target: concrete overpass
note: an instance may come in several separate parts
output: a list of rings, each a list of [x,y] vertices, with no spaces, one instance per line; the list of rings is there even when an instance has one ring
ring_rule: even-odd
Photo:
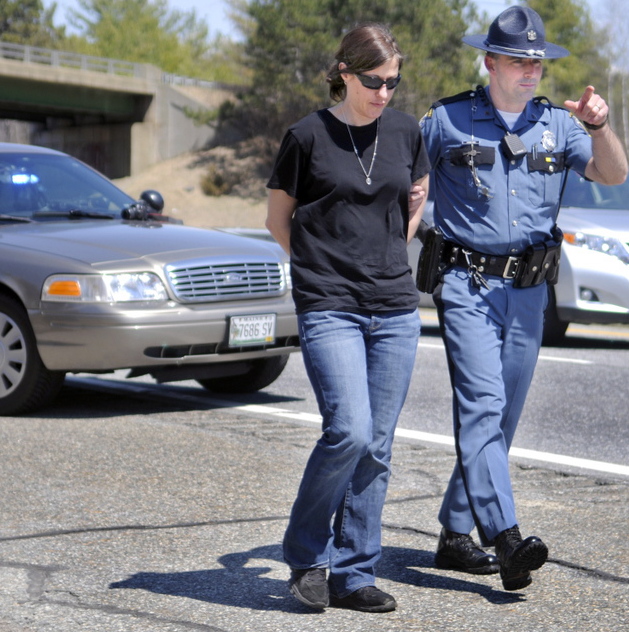
[[[0,119],[28,122],[27,142],[54,148],[74,155],[113,178],[136,174],[153,164],[188,151],[200,149],[212,144],[215,139],[215,130],[208,126],[198,126],[185,114],[186,110],[198,110],[216,107],[230,94],[219,85],[170,75],[153,66],[0,42]]]

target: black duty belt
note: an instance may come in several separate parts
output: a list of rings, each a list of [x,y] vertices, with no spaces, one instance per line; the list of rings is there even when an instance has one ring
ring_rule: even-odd
[[[506,279],[511,279],[515,277],[518,267],[522,261],[522,256],[501,256],[491,255],[467,249],[451,242],[446,241],[442,260],[445,264],[468,268],[472,266],[480,273],[495,276],[499,276]]]
[[[445,270],[453,266],[460,266],[466,269],[475,286],[489,288],[485,275],[502,277],[504,279],[513,279],[513,288],[525,288],[545,283],[556,284],[558,277],[561,247],[563,235],[560,229],[556,226],[552,229],[552,237],[548,240],[527,246],[519,256],[497,256],[471,250],[444,239],[441,231],[435,227],[427,227],[424,222],[423,239],[423,247],[420,254],[416,283],[417,289],[423,292],[433,293],[442,278]]]

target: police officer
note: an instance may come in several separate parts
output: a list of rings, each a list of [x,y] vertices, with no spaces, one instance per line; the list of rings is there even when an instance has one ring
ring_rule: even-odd
[[[521,539],[509,474],[508,453],[535,369],[542,336],[543,316],[547,301],[547,283],[556,275],[561,237],[556,225],[562,188],[569,168],[603,184],[621,184],[627,176],[627,160],[622,145],[608,125],[608,105],[589,85],[578,102],[566,101],[563,109],[534,94],[542,75],[542,60],[568,56],[568,50],[545,41],[545,30],[540,16],[530,8],[516,5],[505,10],[492,22],[487,35],[464,36],[463,42],[486,52],[484,63],[490,84],[435,103],[420,123],[432,163],[435,187],[434,223],[442,235],[442,261],[446,266],[434,296],[444,337],[453,391],[453,415],[457,460],[439,515],[442,528],[436,556],[436,566],[477,574],[499,572],[505,590],[520,590],[531,583],[530,572],[544,565],[549,550],[538,536]],[[495,557],[477,546],[469,534],[476,525],[482,546],[495,546]]]

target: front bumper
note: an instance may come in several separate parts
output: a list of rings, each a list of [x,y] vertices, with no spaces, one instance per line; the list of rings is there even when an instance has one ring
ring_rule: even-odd
[[[576,322],[586,324],[600,324],[629,323],[629,266],[615,257],[582,248],[564,245],[563,249],[558,282],[555,288],[558,317],[565,322]]]
[[[132,368],[233,362],[289,353],[299,349],[296,318],[290,293],[281,297],[264,300],[232,302],[207,305],[184,305],[170,301],[162,306],[132,305],[119,306],[58,303],[47,303],[38,311],[29,312],[41,358],[48,370],[72,372],[96,372]],[[276,313],[275,345],[229,348],[227,344],[229,316],[263,314]]]

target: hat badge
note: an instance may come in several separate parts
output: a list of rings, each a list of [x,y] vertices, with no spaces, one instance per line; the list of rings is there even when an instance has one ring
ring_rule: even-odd
[[[528,31],[527,36],[528,41],[535,41],[537,38],[537,32],[534,30],[532,29]]]

